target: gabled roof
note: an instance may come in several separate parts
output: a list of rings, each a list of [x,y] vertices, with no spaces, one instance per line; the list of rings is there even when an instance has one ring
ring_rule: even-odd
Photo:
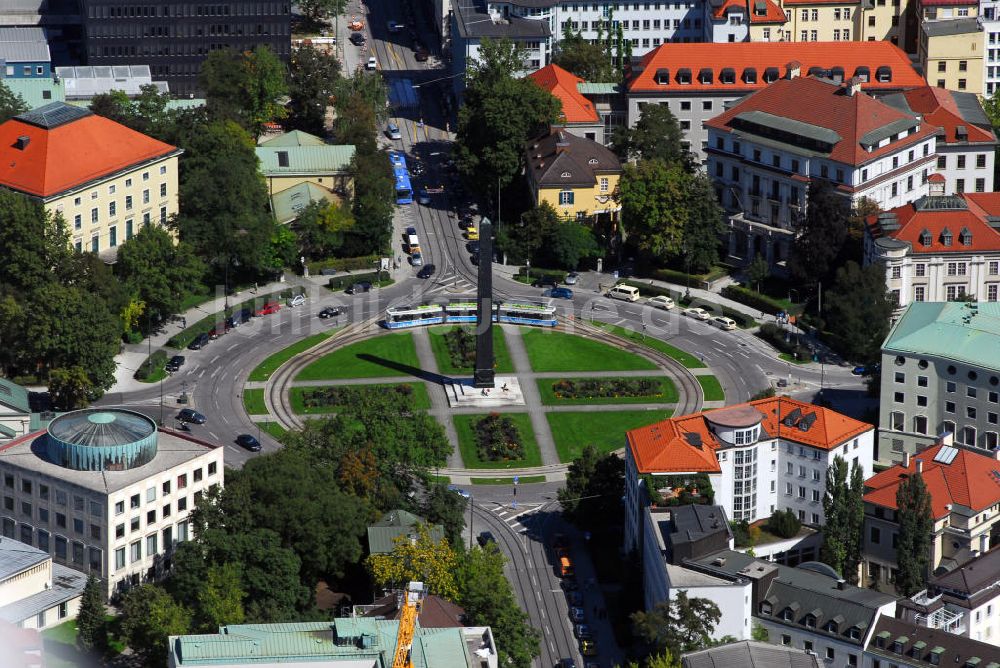
[[[669,419],[627,432],[627,442],[640,473],[722,472],[716,456],[717,450],[728,445],[715,436],[713,425],[729,426],[737,419],[748,427],[745,418],[748,411],[756,411],[763,434],[760,438],[775,438],[825,450],[829,450],[872,429],[871,425],[840,414],[830,409],[817,406],[788,397],[774,397],[719,409]]]
[[[886,238],[909,244],[911,255],[933,255],[953,253],[965,254],[975,252],[1000,252],[1000,231],[988,223],[991,217],[1000,216],[1000,193],[965,193],[953,196],[927,196],[884,213],[867,217],[866,222],[868,234],[875,240]],[[961,230],[967,230],[971,236],[971,245],[962,244]],[[951,233],[951,246],[945,245],[945,230]]]
[[[544,135],[526,143],[525,150],[526,162],[534,183],[542,188],[565,187],[590,187],[597,183],[597,174],[607,174],[620,173],[622,169],[620,161],[610,149],[594,141],[574,135],[558,128],[553,128]]]
[[[142,134],[84,109],[56,102],[18,116],[0,125],[0,185],[35,196],[48,197],[82,186],[94,180],[180,152],[177,148]]]
[[[990,597],[1000,596],[1000,592],[994,586],[1000,579],[1000,546],[995,546],[983,554],[960,565],[956,568],[943,574],[932,577],[927,583],[933,587],[944,589],[971,596],[989,588]]]
[[[882,347],[883,352],[933,356],[970,365],[981,370],[1000,371],[1000,302],[981,302],[969,304],[962,302],[911,302],[890,331]]]
[[[260,164],[260,171],[266,176],[297,175],[322,175],[347,173],[355,152],[354,145],[260,145],[254,148]]]
[[[292,130],[260,142],[259,146],[278,147],[301,146],[325,146],[326,142],[321,138],[300,130]]]
[[[550,64],[527,76],[542,88],[550,93],[560,101],[562,109],[562,118],[567,123],[597,123],[600,119],[598,114],[592,103],[578,91],[578,86],[583,80],[555,64]]]
[[[804,650],[761,642],[747,640],[733,642],[682,655],[681,660],[681,668],[820,668],[820,661],[816,652],[808,653]]]
[[[1000,502],[1000,464],[994,458],[965,449],[939,444],[927,449],[912,457],[908,466],[898,465],[879,473],[865,481],[867,492],[864,497],[865,502],[896,510],[896,495],[901,482],[916,472],[917,460],[921,460],[923,468],[922,476],[931,496],[931,507],[933,518],[940,519],[949,515],[949,506],[961,505],[977,513]]]
[[[727,131],[739,130],[743,134],[758,134],[772,141],[781,141],[781,135],[789,138],[787,142],[849,165],[860,165],[933,136],[936,130],[926,123],[922,123],[912,114],[900,111],[864,93],[848,94],[847,87],[828,80],[811,77],[798,77],[791,79],[782,79],[744,98],[716,117],[706,122],[705,126]],[[908,131],[910,133],[879,148],[879,141]]]
[[[767,86],[763,76],[767,68],[778,68],[781,77],[786,75],[786,66],[793,61],[800,63],[803,76],[813,67],[828,69],[843,68],[846,78],[852,77],[860,66],[870,71],[869,81],[862,84],[864,90],[898,90],[926,86],[926,81],[913,67],[906,53],[888,41],[840,42],[744,42],[722,43],[666,43],[646,54],[628,84],[628,93],[661,93],[697,95],[702,92],[730,93],[735,97]],[[684,67],[696,74],[704,68],[712,69],[714,75],[711,83],[700,83],[695,76],[689,84],[677,83],[676,71]],[[719,75],[724,68],[734,68],[737,76],[734,83],[722,83]],[[878,67],[891,67],[891,81],[881,82],[874,77]],[[671,75],[667,83],[657,83],[657,71],[667,68]],[[743,74],[748,68],[756,70],[756,82],[745,82]]]
[[[1000,665],[1000,647],[991,643],[980,641],[941,629],[935,629],[894,618],[887,615],[881,615],[876,622],[872,638],[866,649],[866,653],[878,657],[883,665],[899,664],[919,668],[935,666],[962,668],[973,666],[977,668],[989,668]],[[901,641],[901,653],[893,652],[893,644],[897,639]]]
[[[953,92],[942,88],[927,86],[883,97],[882,101],[901,110],[920,114],[925,121],[941,129],[946,144],[977,142],[996,143],[997,139],[981,106],[978,96],[972,93]],[[966,137],[959,139],[959,129],[964,129]]]

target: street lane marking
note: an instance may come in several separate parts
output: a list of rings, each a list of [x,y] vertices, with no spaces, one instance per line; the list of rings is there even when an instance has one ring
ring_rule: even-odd
[[[241,344],[237,343],[235,343],[233,344],[227,348],[227,352],[229,352],[233,350],[239,346]]]
[[[219,355],[215,355],[217,356],[213,357],[209,364],[214,364],[219,360],[221,356]]]
[[[214,432],[210,431],[209,430],[209,434],[214,440],[218,440],[218,438]]]
[[[216,375],[220,372],[222,367],[216,367],[210,375],[211,378],[215,378]]]

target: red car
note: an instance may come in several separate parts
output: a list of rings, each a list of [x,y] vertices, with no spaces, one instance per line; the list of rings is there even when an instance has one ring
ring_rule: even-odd
[[[255,316],[260,316],[273,314],[279,311],[281,307],[279,302],[268,302],[261,308],[255,312]]]

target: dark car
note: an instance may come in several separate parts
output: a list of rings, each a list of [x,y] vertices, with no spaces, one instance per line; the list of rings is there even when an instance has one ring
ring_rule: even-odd
[[[203,348],[210,340],[209,334],[203,333],[195,337],[195,339],[191,341],[187,347],[190,350],[199,350]]]
[[[365,36],[361,33],[355,32],[350,35],[349,40],[353,45],[358,46],[364,45],[366,42]]]
[[[372,289],[372,284],[369,282],[357,282],[352,284],[345,290],[346,294],[350,294],[351,295],[368,292]]]
[[[477,538],[477,541],[481,547],[485,547],[488,543],[496,543],[495,538],[492,533],[488,531],[484,531],[479,534]]]
[[[226,321],[231,322],[233,327],[237,327],[245,323],[249,322],[252,316],[252,311],[249,309],[243,309],[237,312],[234,312],[232,316]]]
[[[566,594],[567,602],[569,606],[580,607],[583,605],[583,598],[582,594],[578,591],[567,591]]]
[[[327,307],[318,312],[318,318],[325,319],[341,315],[343,311],[340,307]]]
[[[468,242],[466,246],[468,251],[472,254],[478,254],[480,250],[480,242],[476,241]]]
[[[404,239],[405,239],[412,235],[416,235],[417,231],[415,227],[413,226],[408,226],[405,231],[404,235]]]
[[[538,288],[554,288],[558,287],[558,283],[555,279],[548,277],[543,277],[536,280],[532,283],[532,286]]]
[[[573,299],[573,292],[571,289],[562,287],[556,287],[550,289],[546,291],[548,296],[552,298],[567,299]]]
[[[424,174],[426,170],[422,162],[415,160],[411,162],[409,172],[410,170],[411,174],[419,176]]]
[[[562,658],[556,666],[556,668],[576,668],[577,665],[574,658]]]
[[[592,638],[592,632],[590,628],[587,624],[576,624],[574,627],[574,634],[577,639],[583,640]]]
[[[180,421],[201,425],[206,423],[206,417],[196,410],[189,408],[184,408],[178,413],[177,418]]]
[[[429,52],[425,49],[421,47],[416,49],[414,54],[415,58],[418,62],[426,62],[429,57]]]
[[[477,254],[473,254],[470,256],[470,260],[472,264],[478,266],[480,261],[480,257],[478,253]]]
[[[418,278],[425,279],[430,278],[435,272],[435,265],[431,264],[427,264],[422,267],[417,274]]]
[[[249,434],[240,434],[235,440],[236,444],[250,451],[257,452],[261,451],[261,445],[257,438]]]
[[[472,225],[472,219],[471,215],[463,214],[459,221],[459,227],[464,230],[468,228],[471,223]]]
[[[177,371],[184,365],[185,359],[183,356],[176,355],[171,358],[165,365],[165,370],[172,373]]]

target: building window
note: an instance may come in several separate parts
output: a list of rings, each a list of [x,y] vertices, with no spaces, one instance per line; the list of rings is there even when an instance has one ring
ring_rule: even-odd
[[[115,550],[115,569],[118,570],[125,568],[126,564],[126,551],[124,547],[120,547]]]
[[[158,535],[154,533],[146,537],[146,552],[147,556],[154,555],[158,553],[157,544]]]
[[[914,416],[914,432],[921,434],[927,434],[927,416]]]
[[[574,205],[574,193],[571,191],[561,191],[559,194],[559,205]]]
[[[874,544],[880,544],[880,529],[877,527],[870,527],[870,542]]]
[[[133,563],[142,559],[142,548],[141,541],[136,541],[130,544],[130,562]]]

